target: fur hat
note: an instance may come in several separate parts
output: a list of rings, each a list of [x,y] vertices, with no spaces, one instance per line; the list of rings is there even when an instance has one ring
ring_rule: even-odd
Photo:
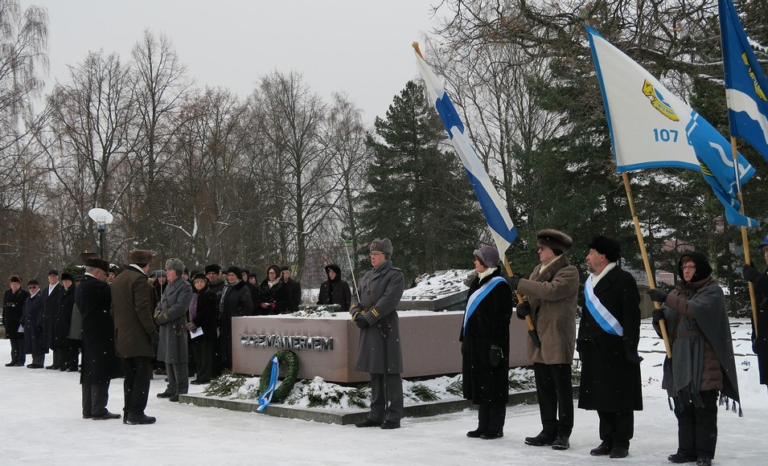
[[[621,256],[621,247],[619,242],[613,239],[600,235],[601,236],[594,237],[588,247],[589,249],[593,249],[599,253],[605,255],[607,260],[610,262],[616,262]]]
[[[371,242],[370,247],[370,252],[375,252],[373,251],[381,252],[385,254],[393,254],[393,247],[391,241],[387,238],[382,239],[375,239]]]
[[[242,271],[239,267],[235,266],[231,266],[226,269],[226,274],[233,273],[237,276],[238,280],[242,278]]]
[[[539,246],[544,246],[550,248],[558,255],[567,252],[572,246],[573,242],[570,236],[560,231],[552,229],[546,229],[538,232],[537,237],[537,242]]]
[[[500,259],[498,251],[495,247],[489,246],[482,246],[482,247],[474,251],[473,255],[477,257],[482,261],[485,266],[489,268],[498,266]]]
[[[185,270],[185,266],[181,260],[177,258],[169,258],[165,263],[165,270],[173,270],[177,272],[179,276],[183,274]]]
[[[88,267],[97,268],[102,270],[106,273],[108,273],[109,267],[109,263],[102,259],[95,257],[90,257],[85,260],[85,266]]]
[[[61,276],[61,280],[63,281],[65,280],[74,281],[74,278],[72,274],[67,272],[63,272]]]
[[[152,261],[153,257],[152,251],[144,250],[133,250],[128,253],[128,262],[134,264],[148,264]]]
[[[208,281],[208,280],[205,274],[198,272],[199,273],[195,273],[191,278],[193,282],[196,280],[200,279],[205,281],[207,285]]]
[[[206,265],[204,270],[206,275],[212,272],[218,274],[221,272],[221,267],[217,264],[209,264],[211,265]]]
[[[20,276],[18,275],[11,275],[9,279],[9,283],[22,283],[22,280]]]

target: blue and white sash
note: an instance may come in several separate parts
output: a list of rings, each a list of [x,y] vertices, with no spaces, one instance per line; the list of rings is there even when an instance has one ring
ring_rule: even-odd
[[[594,274],[590,274],[586,281],[584,288],[586,306],[589,310],[591,315],[604,331],[612,335],[623,336],[623,327],[599,300],[594,293],[594,288],[592,282]]]
[[[257,411],[261,412],[271,403],[272,397],[277,385],[278,376],[279,372],[279,363],[276,355],[271,358],[272,365],[270,381],[268,386],[264,393],[260,394],[258,401],[259,406],[257,409]]]
[[[487,282],[471,295],[468,300],[462,328],[462,335],[463,335],[468,321],[471,316],[472,315],[482,299],[497,285],[501,283],[506,283],[506,281],[503,277],[496,276]]]

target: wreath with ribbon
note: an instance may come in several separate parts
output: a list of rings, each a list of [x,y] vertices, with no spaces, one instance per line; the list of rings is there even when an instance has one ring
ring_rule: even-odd
[[[298,356],[292,351],[283,349],[279,351],[270,358],[261,375],[259,385],[259,402],[260,406],[259,411],[262,410],[273,401],[279,403],[286,399],[292,390],[296,382],[299,369],[299,363]],[[277,382],[279,371],[279,365],[287,365],[288,369],[286,376],[278,386]]]

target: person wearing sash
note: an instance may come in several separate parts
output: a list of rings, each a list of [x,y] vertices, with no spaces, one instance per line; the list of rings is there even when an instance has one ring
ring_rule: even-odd
[[[757,309],[757,322],[752,318],[752,350],[757,357],[759,376],[759,384],[768,385],[768,270],[762,272],[755,266],[745,264],[742,270],[744,279],[753,283],[756,297]],[[768,264],[768,233],[763,238],[762,243],[758,246],[758,250],[764,257],[765,263]]]
[[[498,270],[499,254],[496,248],[489,246],[484,246],[474,252],[474,267],[477,274],[469,287],[466,309],[460,335],[462,358],[462,375],[463,397],[478,406],[478,426],[475,430],[467,432],[469,438],[493,439],[502,438],[509,392],[508,380],[510,339],[509,328],[513,304],[511,289]]]
[[[660,335],[659,322],[665,320],[673,358],[664,360],[662,385],[674,403],[674,412],[678,422],[678,450],[667,458],[671,463],[683,463],[696,461],[697,466],[711,466],[715,453],[718,429],[717,424],[718,401],[733,402],[733,411],[740,400],[730,327],[725,305],[724,292],[715,279],[711,277],[712,269],[705,254],[693,251],[684,253],[678,263],[678,272],[680,280],[673,291],[668,294],[656,289],[647,292],[653,301],[663,303],[664,307],[653,312],[654,327]]]
[[[547,229],[537,233],[538,253],[541,263],[536,266],[528,279],[520,279],[517,275],[508,279],[511,288],[523,296],[524,301],[517,306],[516,313],[520,320],[531,314],[541,344],[540,348],[535,345],[529,336],[527,344],[527,355],[533,363],[536,387],[542,425],[542,430],[536,437],[525,437],[525,444],[533,446],[550,446],[557,451],[569,449],[569,438],[573,428],[574,417],[572,375],[572,365],[576,336],[576,314],[579,277],[577,268],[569,263],[566,253],[574,243],[569,236],[559,230]]]
[[[580,322],[576,346],[582,365],[581,381],[579,389],[579,409],[596,410],[599,418],[599,435],[602,442],[589,453],[594,456],[608,456],[614,459],[627,457],[634,430],[634,410],[642,410],[642,390],[640,360],[637,350],[640,332],[640,296],[634,276],[619,267],[617,263],[621,255],[620,245],[616,240],[598,235],[591,242],[586,260],[590,274],[585,283],[585,308]]]

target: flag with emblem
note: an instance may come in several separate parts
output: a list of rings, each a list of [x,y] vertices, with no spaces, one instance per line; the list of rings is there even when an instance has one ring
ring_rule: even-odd
[[[725,75],[725,83],[731,135],[745,139],[768,161],[768,99],[765,94],[768,90],[768,81],[750,45],[733,4],[731,0],[719,0],[719,14]]]
[[[516,237],[517,233],[504,202],[499,195],[465,132],[465,128],[459,115],[451,100],[436,76],[418,53],[416,53],[417,62],[422,76],[440,117],[450,137],[452,145],[460,157],[480,205],[500,255],[503,256],[506,250]]]
[[[587,33],[602,93],[617,168],[619,172],[665,167],[685,168],[701,172],[725,208],[726,220],[732,224],[742,226],[756,226],[758,222],[739,213],[740,203],[737,198],[740,187],[754,175],[755,171],[745,158],[739,154],[737,167],[731,156],[731,145],[716,129],[687,104],[668,90],[650,73],[587,25]]]

